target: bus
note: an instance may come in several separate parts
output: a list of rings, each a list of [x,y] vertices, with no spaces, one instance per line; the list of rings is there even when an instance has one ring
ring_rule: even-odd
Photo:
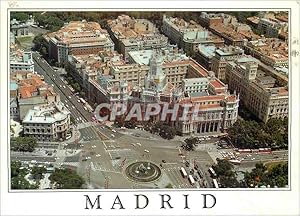
[[[84,105],[86,102],[83,98],[79,98],[79,99]]]
[[[180,169],[183,176],[185,179],[187,177],[187,173],[185,169],[182,167],[180,168],[182,169]]]
[[[213,168],[211,166],[209,169],[210,174],[214,177],[216,177],[216,174]]]
[[[213,179],[213,182],[214,188],[219,188],[219,187],[218,183],[216,179]]]
[[[196,184],[195,183],[195,181],[192,175],[189,175],[188,177],[191,184],[192,185]]]

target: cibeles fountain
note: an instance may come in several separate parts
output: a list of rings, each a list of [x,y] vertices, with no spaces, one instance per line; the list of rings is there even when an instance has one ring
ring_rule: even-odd
[[[152,182],[159,179],[162,173],[161,172],[160,168],[155,164],[149,161],[137,161],[139,162],[134,162],[129,165],[125,168],[125,175],[131,180],[138,182],[144,183],[148,182]]]

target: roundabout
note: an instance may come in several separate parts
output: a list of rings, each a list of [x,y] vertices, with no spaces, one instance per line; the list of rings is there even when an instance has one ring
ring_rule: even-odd
[[[155,164],[151,162],[147,161],[138,161],[140,162],[136,162],[132,163],[125,168],[125,175],[131,180],[138,182],[145,183],[154,181],[159,179],[162,173],[160,168]]]

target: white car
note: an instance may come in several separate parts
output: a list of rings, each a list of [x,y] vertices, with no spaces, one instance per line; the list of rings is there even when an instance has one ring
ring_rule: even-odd
[[[97,153],[96,157],[100,157],[102,155],[98,154]]]
[[[71,99],[71,96],[68,96],[69,99]]]
[[[80,100],[76,100],[79,102],[80,104]]]
[[[87,108],[85,106],[84,109],[85,110],[87,111]]]
[[[64,88],[66,88],[65,84],[63,87]]]
[[[115,135],[113,134],[110,135],[113,137],[115,137]]]
[[[115,133],[117,131],[113,129],[111,129],[113,130],[111,131]]]
[[[149,150],[145,149],[144,152],[149,153]]]

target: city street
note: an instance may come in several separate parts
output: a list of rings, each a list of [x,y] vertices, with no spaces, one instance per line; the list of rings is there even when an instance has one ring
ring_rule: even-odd
[[[71,113],[72,118],[73,117],[76,124],[80,123],[84,123],[88,121],[91,121],[92,119],[93,114],[89,112],[84,109],[84,105],[82,103],[78,102],[78,99],[72,92],[69,88],[67,84],[62,80],[60,76],[39,54],[35,53],[33,53],[33,59],[35,63],[35,71],[40,74],[44,76],[44,79],[48,84],[53,86],[55,92],[59,94],[61,99],[61,102],[64,103],[67,108]]]

